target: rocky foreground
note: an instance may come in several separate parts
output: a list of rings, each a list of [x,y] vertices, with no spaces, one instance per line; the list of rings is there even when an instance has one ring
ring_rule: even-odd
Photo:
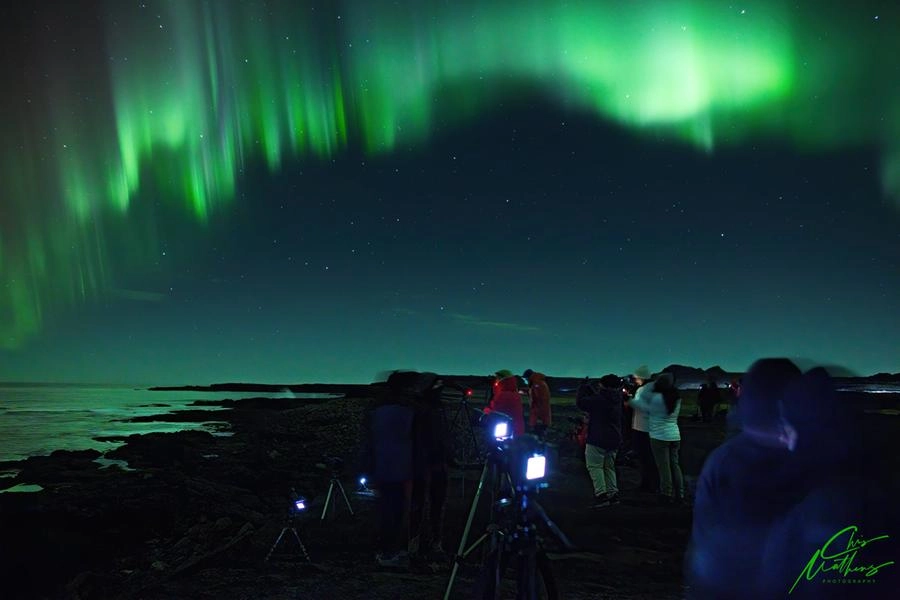
[[[140,598],[144,599],[251,598],[441,598],[450,572],[446,564],[434,563],[400,573],[377,569],[374,563],[374,513],[371,499],[353,493],[360,421],[366,397],[323,400],[257,399],[219,402],[220,410],[186,411],[153,417],[158,420],[230,422],[232,437],[194,431],[130,436],[106,458],[125,460],[132,471],[116,466],[101,469],[95,452],[58,452],[12,465],[23,470],[12,484],[35,483],[46,489],[34,494],[0,494],[0,566],[4,598]],[[569,417],[580,414],[573,404],[554,408],[555,424],[548,437],[560,447],[558,470],[539,498],[549,514],[573,540],[580,551],[563,553],[552,540],[548,543],[563,599],[650,598],[657,600],[682,597],[682,562],[691,522],[690,508],[657,506],[654,499],[627,492],[635,483],[637,471],[625,465],[619,472],[626,503],[598,511],[589,509],[592,487],[569,435]],[[723,424],[705,425],[682,418],[683,468],[689,479],[697,475],[705,456],[725,438]],[[456,548],[480,472],[459,470],[452,473],[445,529],[447,550]],[[269,561],[264,560],[286,522],[292,487],[310,499],[310,510],[293,522],[313,561],[306,562],[292,538],[279,546]],[[341,476],[356,514],[351,516],[342,502],[320,519],[331,472],[320,467],[323,456],[341,456],[347,465]],[[461,569],[452,598],[467,598],[478,571],[474,562]],[[872,437],[894,444],[895,419],[872,420]],[[478,518],[474,531],[480,534],[485,520]]]

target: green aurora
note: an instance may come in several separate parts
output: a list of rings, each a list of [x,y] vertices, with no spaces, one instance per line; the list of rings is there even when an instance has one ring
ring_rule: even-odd
[[[0,121],[5,142],[0,170],[4,214],[0,223],[0,348],[15,349],[59,311],[116,289],[121,274],[157,265],[164,223],[153,207],[161,201],[176,209],[201,232],[213,213],[227,210],[240,191],[242,171],[250,164],[264,164],[273,172],[356,147],[369,155],[427,142],[431,133],[531,93],[553,98],[564,108],[590,112],[638,132],[671,135],[708,152],[758,139],[777,139],[807,152],[866,146],[881,151],[884,195],[900,199],[900,38],[896,14],[845,15],[849,3],[810,3],[790,10],[780,3],[567,1],[467,2],[334,2],[312,8],[304,2],[177,1],[155,3],[109,2],[102,14],[102,61],[92,61],[90,51],[62,56],[37,49],[28,59],[40,82],[16,91]]]

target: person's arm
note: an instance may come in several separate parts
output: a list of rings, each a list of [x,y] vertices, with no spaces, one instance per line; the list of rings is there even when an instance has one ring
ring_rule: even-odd
[[[653,393],[650,384],[646,384],[637,390],[633,398],[629,402],[629,404],[632,408],[646,412],[649,412],[650,408],[650,402]]]

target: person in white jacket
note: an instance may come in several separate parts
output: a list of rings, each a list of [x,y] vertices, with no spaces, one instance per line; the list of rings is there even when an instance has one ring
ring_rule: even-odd
[[[633,450],[638,460],[640,468],[640,480],[639,491],[654,494],[659,491],[659,477],[653,456],[648,435],[649,425],[649,417],[645,410],[636,408],[629,400],[628,405],[632,407],[631,440]],[[651,372],[645,364],[634,371],[633,378],[639,387],[635,392],[636,396],[642,389],[647,388],[646,393],[652,390],[655,382],[651,380]]]
[[[648,431],[651,449],[659,475],[660,491],[664,502],[679,504],[684,502],[684,488],[682,472],[679,464],[680,432],[677,420],[680,412],[681,400],[674,382],[674,375],[670,373],[663,373],[658,376],[653,385],[646,385],[639,388],[634,398],[629,402],[636,411],[644,411],[648,416]]]

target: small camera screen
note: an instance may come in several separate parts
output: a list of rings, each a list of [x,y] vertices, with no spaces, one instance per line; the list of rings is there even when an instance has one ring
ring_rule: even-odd
[[[542,455],[534,455],[536,456],[529,457],[527,461],[526,474],[526,479],[531,480],[539,479],[544,477],[546,468],[546,457]]]

